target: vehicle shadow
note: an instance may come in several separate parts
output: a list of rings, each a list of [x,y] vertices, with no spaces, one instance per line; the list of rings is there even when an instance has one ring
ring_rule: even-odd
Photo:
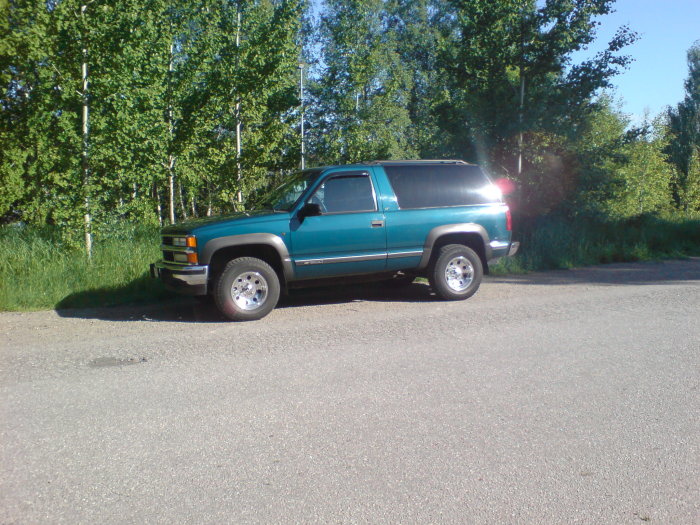
[[[180,296],[174,294],[165,296],[161,302],[128,306],[101,307],[73,309],[56,309],[57,314],[61,317],[121,321],[182,322],[212,323],[227,322],[210,299]],[[379,302],[432,302],[438,300],[427,284],[417,282],[396,289],[379,283],[369,283],[328,286],[293,290],[287,295],[282,296],[276,308],[282,309],[321,305],[340,304],[362,301]]]
[[[694,257],[689,259],[657,262],[631,263],[619,263],[566,270],[558,270],[520,275],[490,276],[485,279],[485,286],[496,284],[514,286],[541,286],[586,284],[593,286],[677,284],[695,281],[700,282],[700,258]],[[106,320],[111,321],[129,321],[218,323],[227,321],[218,311],[212,301],[203,301],[198,298],[180,296],[163,292],[161,302],[128,306],[57,309],[58,315],[62,317]],[[342,304],[358,301],[424,303],[439,301],[427,284],[419,281],[396,289],[381,283],[375,282],[358,284],[337,284],[333,286],[292,290],[289,295],[281,297],[277,308],[285,309],[319,305]]]

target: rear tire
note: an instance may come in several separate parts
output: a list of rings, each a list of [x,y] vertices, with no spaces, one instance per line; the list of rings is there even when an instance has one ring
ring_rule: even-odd
[[[217,307],[228,319],[236,321],[247,321],[260,319],[272,311],[278,302],[280,293],[280,284],[278,276],[271,266],[263,260],[251,257],[241,257],[230,261],[217,278],[213,294]]]
[[[434,292],[441,298],[445,300],[465,300],[475,294],[481,283],[483,276],[483,267],[481,259],[475,251],[466,246],[458,244],[450,244],[442,247],[437,257],[429,269],[428,275],[430,284]]]

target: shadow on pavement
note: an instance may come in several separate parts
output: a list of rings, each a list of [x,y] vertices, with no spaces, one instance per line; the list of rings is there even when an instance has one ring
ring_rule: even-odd
[[[687,260],[637,263],[622,263],[568,270],[562,270],[514,276],[501,276],[487,277],[484,286],[496,283],[518,286],[532,286],[589,284],[605,286],[618,285],[643,285],[676,284],[691,281],[700,281],[700,258],[695,257]],[[97,319],[113,321],[133,321],[218,323],[227,321],[218,311],[212,302],[195,298],[173,295],[166,296],[162,302],[144,305],[90,308],[82,309],[57,309],[58,316],[70,318]],[[426,303],[438,301],[427,284],[417,282],[401,288],[392,288],[376,282],[359,284],[294,290],[287,296],[281,297],[277,308],[296,308],[308,306],[351,303],[356,301]]]
[[[227,321],[218,311],[211,299],[172,295],[160,302],[146,305],[124,306],[77,309],[56,309],[57,314],[62,317],[71,318],[96,319],[112,321],[133,321],[218,323]],[[292,290],[289,295],[281,297],[276,309],[294,308],[317,305],[352,303],[357,301],[386,302],[432,302],[437,300],[427,284],[415,283],[399,288],[393,288],[377,283],[360,284]]]

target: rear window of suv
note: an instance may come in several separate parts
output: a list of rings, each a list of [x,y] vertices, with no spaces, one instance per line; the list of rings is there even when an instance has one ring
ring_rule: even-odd
[[[501,194],[485,175],[479,166],[471,165],[385,165],[384,167],[401,209],[410,209],[475,205],[501,202]]]

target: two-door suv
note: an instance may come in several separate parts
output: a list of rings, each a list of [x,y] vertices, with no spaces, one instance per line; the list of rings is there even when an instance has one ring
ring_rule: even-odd
[[[165,227],[162,232],[163,259],[151,266],[151,276],[162,279],[168,289],[194,295],[211,295],[222,313],[231,320],[255,320],[267,315],[277,304],[281,291],[289,288],[318,284],[319,280],[356,276],[390,280],[395,283],[409,283],[417,276],[426,276],[436,295],[445,300],[467,299],[476,292],[491,260],[516,253],[519,244],[511,241],[511,216],[499,190],[478,166],[459,161],[377,161],[359,164],[308,169],[294,174],[266,196],[260,210],[238,213],[231,216],[201,219]]]

